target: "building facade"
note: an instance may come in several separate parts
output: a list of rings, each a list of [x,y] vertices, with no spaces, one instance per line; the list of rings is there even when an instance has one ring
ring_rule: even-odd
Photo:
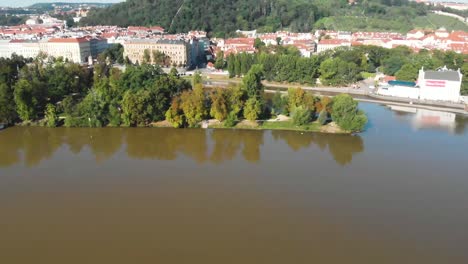
[[[163,53],[167,55],[170,59],[170,65],[174,64],[179,65],[186,66],[190,64],[191,54],[191,45],[181,40],[164,40],[160,39],[156,40],[152,39],[135,39],[124,42],[124,57],[128,57],[132,63],[142,63],[144,60],[144,56],[145,50],[149,50],[151,57],[154,51],[158,51]],[[152,58],[152,62],[154,62],[154,58]]]
[[[88,62],[89,57],[95,58],[108,47],[106,39],[87,38],[84,37],[80,38],[54,38],[47,40],[16,40],[0,41],[0,57],[10,58],[14,53],[25,58],[35,58],[41,53],[43,53],[54,58],[62,57],[66,60],[77,63],[84,63]]]
[[[414,99],[437,101],[460,102],[461,100],[460,92],[462,80],[462,73],[459,71],[449,70],[445,68],[435,71],[424,71],[424,69],[420,69],[417,83],[396,81],[389,81],[387,85],[382,85],[377,92],[382,95]]]
[[[460,99],[460,93],[462,78],[462,74],[459,69],[458,71],[450,70],[444,67],[444,68],[437,71],[425,71],[422,68],[419,72],[418,81],[418,85],[420,88],[420,99],[427,100],[436,100],[458,102]]]

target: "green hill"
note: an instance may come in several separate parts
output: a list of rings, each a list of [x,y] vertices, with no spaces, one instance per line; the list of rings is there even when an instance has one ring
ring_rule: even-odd
[[[356,5],[349,5],[347,0],[127,0],[127,2],[116,4],[107,8],[93,10],[87,18],[82,20],[82,25],[117,25],[121,26],[138,25],[146,26],[155,25],[160,25],[170,32],[185,32],[196,29],[212,32],[216,35],[229,35],[238,29],[245,30],[257,29],[264,32],[269,32],[283,29],[306,32],[316,28],[342,30],[367,30],[380,31],[387,30],[404,32],[416,27],[433,28],[444,26],[449,29],[467,29],[466,24],[446,18],[436,18],[429,11],[430,7],[407,0],[360,0]]]

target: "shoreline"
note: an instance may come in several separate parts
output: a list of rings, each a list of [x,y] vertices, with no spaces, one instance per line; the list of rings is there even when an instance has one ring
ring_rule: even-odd
[[[382,104],[392,105],[407,106],[431,110],[451,112],[464,115],[468,115],[468,111],[465,110],[465,105],[461,103],[441,102],[417,102],[417,100],[412,100],[408,98],[393,97],[377,95],[361,89],[355,89],[348,87],[315,87],[297,84],[281,84],[263,81],[265,88],[264,93],[276,93],[277,91],[270,88],[287,89],[291,87],[297,87],[309,92],[319,93],[318,96],[322,93],[331,93],[330,97],[343,93],[351,95],[354,99],[358,101]],[[240,81],[235,79],[231,81],[228,79],[213,79],[204,84],[206,88],[221,87],[227,87],[231,83],[240,83]],[[282,93],[286,93],[288,91],[279,91]],[[368,98],[361,98],[363,97],[370,97]]]
[[[103,127],[67,127],[63,126],[51,127],[44,126],[36,123],[18,123],[2,128],[5,130],[10,127],[39,127],[55,129],[56,128],[98,128],[160,128],[183,129],[222,129],[245,130],[259,130],[294,131],[304,133],[338,134],[343,135],[350,135],[359,134],[360,132],[351,133],[343,130],[334,122],[330,122],[322,126],[315,121],[300,127],[294,125],[288,120],[284,121],[260,120],[254,122],[246,120],[239,121],[234,127],[226,127],[219,121],[211,119],[212,120],[206,120],[201,122],[199,127],[189,128],[175,128],[166,121],[154,122],[147,126],[127,127],[122,126],[116,127],[107,126]],[[208,122],[213,122],[205,127],[204,127],[202,122]]]

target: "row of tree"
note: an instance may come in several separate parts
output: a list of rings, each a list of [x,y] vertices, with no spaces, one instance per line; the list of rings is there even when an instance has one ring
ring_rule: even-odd
[[[468,66],[465,62],[468,56],[450,51],[436,51],[421,50],[417,53],[406,47],[402,46],[392,49],[388,49],[375,46],[362,46],[347,48],[343,47],[328,51],[306,58],[302,57],[297,49],[291,46],[280,46],[266,47],[260,45],[257,53],[251,54],[242,53],[238,54],[230,54],[224,63],[222,52],[218,53],[215,67],[227,69],[230,77],[241,76],[245,75],[253,65],[258,64],[263,66],[265,80],[269,81],[286,82],[295,82],[303,84],[315,84],[315,80],[319,78],[322,84],[335,86],[351,84],[363,78],[362,72],[374,73],[378,71],[405,81],[415,81],[418,75],[418,71],[422,66],[427,70],[433,70],[445,66],[450,69],[461,69],[464,74],[468,74]],[[464,84],[462,94],[468,94],[468,87]]]

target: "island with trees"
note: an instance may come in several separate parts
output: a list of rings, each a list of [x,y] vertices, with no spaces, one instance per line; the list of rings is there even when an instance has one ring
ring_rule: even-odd
[[[254,129],[277,129],[349,133],[362,131],[367,121],[365,115],[358,110],[357,103],[348,95],[340,95],[333,98],[314,96],[299,88],[290,88],[286,94],[278,92],[271,98],[265,95],[262,79],[264,78],[264,67],[259,64],[252,65],[240,85],[224,88],[204,89],[199,73],[193,76],[192,82],[179,76],[175,67],[166,75],[159,66],[146,64],[138,65],[127,65],[124,72],[102,59],[92,68],[64,61],[60,58],[48,58],[42,55],[32,60],[14,56],[10,59],[0,59],[0,123],[24,125],[32,125],[78,127],[158,126],[162,122],[178,128],[199,127],[209,120],[217,120],[211,127],[230,127]],[[335,130],[322,129],[328,126],[336,126]]]

